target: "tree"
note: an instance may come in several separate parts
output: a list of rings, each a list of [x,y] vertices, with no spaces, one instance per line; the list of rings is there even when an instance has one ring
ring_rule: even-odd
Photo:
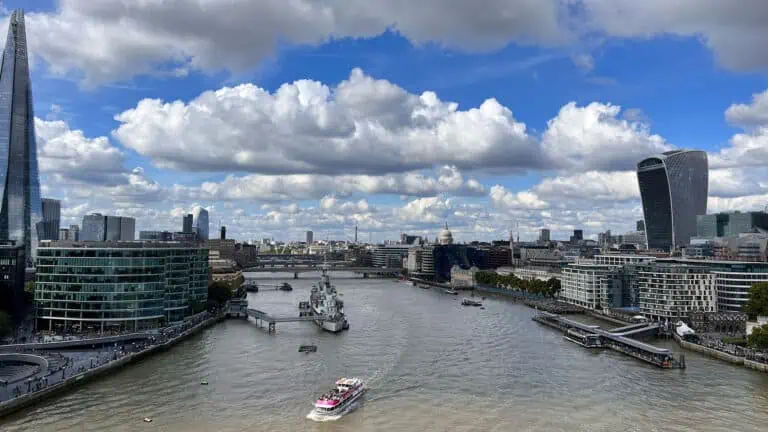
[[[217,281],[210,284],[208,288],[208,299],[209,303],[213,303],[221,305],[229,301],[232,295],[232,291],[230,287],[226,282]]]
[[[748,300],[743,309],[743,311],[749,315],[753,319],[757,316],[768,316],[768,283],[764,282],[754,284],[750,290]]]
[[[0,311],[0,337],[4,337],[8,336],[13,333],[13,328],[10,316],[4,311]]]
[[[753,328],[752,332],[747,338],[748,343],[751,347],[759,349],[768,349],[768,324]]]

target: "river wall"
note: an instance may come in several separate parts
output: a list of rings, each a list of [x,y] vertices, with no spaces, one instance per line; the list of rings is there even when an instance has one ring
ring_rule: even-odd
[[[213,317],[186,331],[174,338],[162,344],[153,346],[142,351],[134,353],[73,376],[64,381],[47,387],[36,392],[23,395],[0,404],[0,418],[49,398],[62,394],[70,390],[93,380],[110,372],[139,361],[156,353],[165,351],[186,338],[222,320],[224,317]]]

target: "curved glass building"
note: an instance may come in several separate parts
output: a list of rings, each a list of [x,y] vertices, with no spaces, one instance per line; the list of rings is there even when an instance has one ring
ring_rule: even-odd
[[[202,240],[209,240],[209,212],[204,208],[200,207],[194,210],[194,227],[196,228],[198,236]]]
[[[77,243],[62,241],[38,248],[35,301],[39,329],[62,332],[102,332],[106,330],[125,331],[157,327],[163,323],[179,321],[206,302],[209,275],[208,262],[208,249],[180,243],[105,243],[93,242]]]
[[[36,144],[34,126],[34,117],[23,11],[17,10],[10,15],[8,34],[0,68],[0,240],[12,240],[25,245],[25,255],[29,267],[34,261],[38,239],[38,225],[42,219],[42,215]]]
[[[708,162],[706,152],[695,150],[673,150],[644,159],[637,166],[637,174],[642,203],[647,244],[649,249],[671,250],[688,244],[691,237],[696,234],[697,215],[706,215],[708,190]]]

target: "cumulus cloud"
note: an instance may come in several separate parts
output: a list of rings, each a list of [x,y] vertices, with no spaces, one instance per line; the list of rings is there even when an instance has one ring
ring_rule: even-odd
[[[554,200],[570,199],[596,201],[621,201],[634,200],[640,198],[636,173],[632,171],[622,171],[608,172],[590,171],[585,173],[567,176],[561,176],[544,179],[532,189],[539,196]]]
[[[544,209],[549,207],[549,203],[540,199],[534,192],[528,191],[513,192],[504,187],[499,185],[491,187],[489,196],[492,204],[497,208],[508,209],[523,209],[527,210]]]
[[[555,166],[569,169],[584,170],[614,170],[631,169],[644,157],[671,149],[662,137],[651,133],[648,125],[642,122],[618,118],[622,107],[594,102],[582,107],[571,101],[561,108],[557,116],[549,121],[541,143],[544,153]]]
[[[611,36],[644,38],[667,34],[700,38],[715,54],[720,63],[729,68],[739,70],[764,70],[768,64],[768,49],[765,44],[768,34],[768,3],[763,0],[744,0],[739,2],[736,8],[733,2],[718,0],[646,0],[642,1],[630,0],[580,0],[590,29],[604,32]]]
[[[124,156],[117,148],[112,145],[106,137],[89,138],[85,136],[82,130],[72,130],[66,122],[59,120],[49,121],[35,118],[35,130],[37,139],[39,168],[42,173],[49,174],[55,174],[71,179],[94,183],[109,183],[114,182],[116,177],[125,171],[123,166]]]
[[[726,109],[725,114],[726,119],[729,123],[743,127],[745,132],[733,135],[729,141],[729,146],[722,149],[717,153],[710,155],[711,167],[730,167],[763,166],[768,164],[768,90],[754,95],[750,104],[734,104]]]
[[[372,37],[392,29],[416,44],[435,42],[456,48],[475,51],[499,48],[512,41],[552,44],[566,41],[569,32],[560,23],[565,5],[561,0],[486,0],[470,3],[460,0],[424,0],[417,2],[401,0],[370,0],[363,2],[355,0],[244,0],[214,1],[180,0],[171,2],[119,0],[60,0],[55,11],[48,13],[31,13],[27,15],[29,39],[32,51],[47,62],[52,72],[59,74],[75,73],[82,75],[88,84],[97,84],[150,73],[184,77],[190,70],[214,71],[224,69],[239,71],[253,69],[273,53],[279,40],[295,44],[321,44],[333,37]]]
[[[461,111],[456,103],[441,101],[433,91],[415,95],[385,80],[376,80],[354,68],[349,78],[332,88],[315,81],[302,80],[283,85],[273,94],[250,83],[205,93],[188,103],[179,101],[168,103],[155,99],[142,101],[134,108],[115,116],[121,124],[113,133],[122,144],[152,159],[157,166],[191,170],[225,171],[230,170],[277,174],[318,173],[326,174],[355,173],[377,174],[403,172],[445,164],[461,168],[534,167],[539,165],[537,142],[526,133],[526,125],[516,121],[511,111],[493,99],[488,99],[478,107]]]
[[[338,175],[340,176],[306,174],[302,175],[260,175],[256,174],[239,177],[231,176],[220,182],[205,182],[198,187],[175,186],[173,190],[175,196],[186,199],[275,201],[317,199],[327,195],[347,196],[357,194],[390,194],[412,196],[431,196],[442,193],[467,196],[482,196],[485,192],[485,187],[473,178],[466,179],[456,167],[446,166],[438,170],[435,176],[417,172],[377,176],[359,175]]]

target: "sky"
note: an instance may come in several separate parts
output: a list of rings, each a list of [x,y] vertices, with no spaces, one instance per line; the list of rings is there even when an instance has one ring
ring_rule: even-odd
[[[573,229],[583,229],[587,238],[609,229],[615,234],[631,231],[642,216],[635,167],[642,158],[674,148],[702,149],[710,156],[708,211],[764,209],[768,203],[768,2],[761,0],[438,0],[173,0],[6,0],[1,3],[4,29],[11,9],[24,7],[30,58],[42,195],[62,200],[63,225],[80,222],[85,213],[98,212],[136,217],[137,230],[181,230],[182,216],[200,205],[210,210],[211,232],[226,224],[228,236],[241,239],[301,240],[306,230],[314,230],[316,239],[353,239],[356,224],[362,241],[396,239],[402,231],[434,238],[446,222],[458,241],[505,239],[514,231],[524,240],[536,238],[539,228],[550,228],[554,239],[567,239]]]

